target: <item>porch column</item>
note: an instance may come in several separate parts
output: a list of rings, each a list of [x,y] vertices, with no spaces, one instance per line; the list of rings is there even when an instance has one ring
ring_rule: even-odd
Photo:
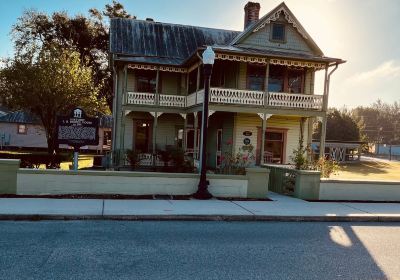
[[[307,147],[309,148],[308,155],[308,160],[311,161],[312,159],[312,151],[311,146],[312,142],[313,126],[314,119],[313,117],[309,117],[308,119],[307,132]]]
[[[155,169],[156,165],[156,157],[157,153],[156,148],[157,135],[158,117],[163,113],[157,112],[149,112],[153,117],[154,120],[153,121],[152,140],[152,156],[153,166]]]
[[[197,137],[198,121],[198,112],[194,112],[193,115],[194,113],[194,146],[193,144],[194,150],[194,158],[197,159],[198,159],[197,146],[197,139],[198,135]]]
[[[269,93],[268,89],[269,85],[269,61],[266,65],[265,83],[264,86],[264,106],[265,108],[268,104],[268,97]]]
[[[159,69],[157,69],[156,76],[156,85],[155,100],[155,105],[159,105],[159,79],[160,73]]]
[[[120,113],[121,117],[121,126],[120,141],[119,160],[119,165],[124,165],[125,163],[125,148],[124,144],[125,132],[125,113],[123,107]],[[126,102],[127,90],[127,70],[128,68],[126,64],[124,67],[124,78],[123,82],[122,99],[123,104],[127,103]]]
[[[261,141],[260,158],[260,165],[264,163],[265,143],[265,133],[267,125],[267,119],[269,119],[272,115],[273,114],[258,113],[258,114],[262,119],[262,129],[261,133],[262,133],[261,137],[262,137]]]
[[[200,63],[197,68],[197,73],[196,88],[195,102],[196,106],[198,102],[197,97],[197,92],[199,91],[200,85]]]
[[[324,84],[323,107],[323,111],[322,122],[320,138],[320,143],[319,148],[320,152],[319,157],[325,157],[325,148],[326,132],[327,123],[326,125],[327,118],[326,116],[327,112],[328,100],[328,94],[327,96],[328,90],[328,65],[326,65],[325,69]]]
[[[183,140],[182,148],[184,153],[186,153],[187,147],[186,139],[187,123],[187,114],[185,113],[181,113],[182,118],[184,118],[184,125],[183,132],[183,136],[182,140]]]
[[[322,117],[321,116],[320,120],[322,124],[321,127],[320,144],[320,148],[319,146],[320,152],[320,158],[323,157],[325,157],[325,145],[326,135],[327,123],[327,119],[326,115]]]

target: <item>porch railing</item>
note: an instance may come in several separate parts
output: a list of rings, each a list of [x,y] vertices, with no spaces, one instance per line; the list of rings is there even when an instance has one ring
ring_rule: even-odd
[[[186,107],[186,96],[172,95],[170,95],[160,94],[159,103],[160,106],[175,107]]]
[[[291,108],[312,109],[322,109],[323,97],[322,95],[293,94],[291,93],[269,92],[268,95],[268,106],[287,107]]]
[[[269,164],[262,165],[270,170],[269,179],[269,190],[281,194],[293,194],[295,186],[296,180],[296,175],[297,173],[295,169],[289,166],[285,166]]]
[[[132,92],[128,92],[127,95],[127,103],[129,104],[148,105],[155,105],[156,103],[156,96],[154,93],[150,93]]]
[[[215,103],[231,104],[252,105],[257,105],[261,106],[264,105],[264,92],[260,91],[254,91],[234,89],[222,88],[211,88],[210,93],[210,102]]]
[[[276,92],[268,92],[244,90],[224,88],[211,88],[209,99],[210,103],[219,104],[226,104],[250,106],[266,106],[292,108],[317,110],[321,110],[323,105],[323,95],[315,95],[299,94]],[[202,104],[204,100],[204,91],[203,89],[186,96],[148,93],[134,92],[127,92],[127,104],[140,105],[157,105],[167,107],[175,107],[182,108],[194,106],[198,104]]]

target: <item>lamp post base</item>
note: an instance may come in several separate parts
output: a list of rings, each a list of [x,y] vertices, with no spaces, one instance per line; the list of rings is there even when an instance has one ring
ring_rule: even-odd
[[[208,189],[209,182],[208,180],[202,181],[204,180],[200,180],[198,187],[198,188],[197,192],[193,194],[193,197],[197,199],[203,200],[207,200],[213,197],[209,192]]]

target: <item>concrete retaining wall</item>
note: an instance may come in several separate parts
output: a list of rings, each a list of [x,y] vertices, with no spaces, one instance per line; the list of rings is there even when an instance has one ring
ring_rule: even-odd
[[[148,195],[156,194],[165,195],[188,195],[196,192],[199,176],[195,174],[161,173],[139,172],[103,171],[80,171],[76,172],[70,171],[42,170],[20,169],[17,176],[17,194],[24,195],[65,194],[72,194],[76,193],[85,194],[115,194]],[[210,192],[214,195],[224,197],[246,197],[248,180],[246,176],[209,175],[210,185]]]
[[[73,194],[118,194],[141,195],[190,195],[196,192],[199,179],[199,174],[171,173],[139,172],[107,171],[71,171],[51,170],[19,169],[19,160],[0,160],[0,194],[36,195]],[[228,175],[208,174],[207,177],[210,183],[209,190],[214,196],[221,197],[266,198],[268,191],[268,182],[269,170],[261,168],[246,168],[246,175]]]
[[[338,180],[322,179],[320,185],[320,189],[319,200],[348,200],[371,201],[400,201],[400,182],[371,181],[342,180]]]

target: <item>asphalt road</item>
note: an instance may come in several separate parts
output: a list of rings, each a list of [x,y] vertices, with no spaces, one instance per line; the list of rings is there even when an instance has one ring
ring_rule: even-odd
[[[400,224],[350,223],[312,223],[248,222],[132,222],[110,221],[44,221],[40,222],[0,222],[0,279],[190,279],[396,279],[400,279]]]

